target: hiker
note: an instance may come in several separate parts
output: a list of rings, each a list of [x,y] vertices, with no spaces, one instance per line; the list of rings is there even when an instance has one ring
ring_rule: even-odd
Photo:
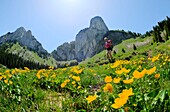
[[[106,53],[107,59],[108,57],[109,62],[113,62],[112,51],[113,47],[112,42],[110,39],[109,41],[107,37],[104,38],[105,44],[105,49],[107,50]]]

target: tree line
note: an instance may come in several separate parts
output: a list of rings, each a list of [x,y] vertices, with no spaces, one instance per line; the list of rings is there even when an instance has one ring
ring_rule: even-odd
[[[0,48],[0,64],[1,64],[7,67],[8,68],[19,68],[24,69],[24,67],[28,67],[30,69],[47,69],[49,66],[38,63],[33,62],[29,60],[26,60],[18,56],[18,55],[6,52],[5,49],[9,47],[8,45],[1,45]]]
[[[169,39],[168,36],[170,36],[170,19],[167,15],[167,19],[164,20],[160,22],[158,22],[158,25],[154,26],[153,29],[153,41],[156,42],[164,42],[168,40]]]

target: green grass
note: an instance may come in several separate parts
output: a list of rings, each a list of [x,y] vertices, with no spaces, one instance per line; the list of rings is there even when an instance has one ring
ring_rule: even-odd
[[[170,76],[169,78],[170,70],[170,48],[170,40],[164,43],[155,43],[151,45],[151,43],[144,46],[137,47],[137,50],[131,49],[124,53],[119,51],[117,54],[113,55],[115,59],[121,61],[117,61],[114,63],[108,63],[108,62],[105,56],[106,52],[105,50],[91,58],[85,60],[78,66],[69,67],[65,68],[42,70],[39,71],[35,70],[26,70],[8,69],[0,66],[0,111],[4,112],[8,112],[29,111],[38,111],[42,112],[46,111],[53,112],[86,112],[103,111],[107,111],[124,112],[125,107],[128,107],[129,112],[138,111],[170,111]],[[116,103],[115,99],[119,98],[121,93],[130,89],[132,88],[133,95],[127,97],[127,102],[117,109],[113,108],[112,105]],[[147,39],[152,37],[133,39],[127,40],[114,47],[119,49],[126,48],[127,43],[129,44],[133,44],[136,42],[142,42]],[[112,87],[111,92],[103,90],[107,84],[105,78],[110,75],[113,81],[116,78],[121,78],[120,82],[116,84],[112,81],[108,83],[110,83]],[[97,97],[90,103],[88,103],[86,97],[97,95]],[[123,80],[132,79],[133,77],[133,82],[129,84],[125,84]],[[128,57],[131,56],[130,61],[119,60]],[[134,74],[139,75],[143,74],[145,75],[139,78],[135,78]],[[122,73],[119,72],[124,69],[122,68],[130,70],[129,72],[125,73],[125,71]],[[79,77],[80,80],[73,78],[73,76]],[[160,75],[160,78],[155,78],[155,75]],[[155,72],[151,69],[156,67]],[[61,84],[65,84],[66,85],[62,88]],[[149,75],[149,71],[154,72]],[[140,74],[134,72],[137,70]],[[149,60],[148,58],[149,56],[152,60]],[[119,102],[123,102],[121,98]],[[69,82],[64,82],[67,80]],[[9,82],[12,81],[12,84]],[[145,54],[147,51],[147,55]],[[8,82],[4,81],[8,80]],[[147,71],[146,73],[145,68]]]

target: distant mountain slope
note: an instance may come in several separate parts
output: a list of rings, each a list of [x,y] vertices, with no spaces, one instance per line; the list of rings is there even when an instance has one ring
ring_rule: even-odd
[[[9,53],[19,56],[17,57],[21,57],[23,60],[32,62],[42,64],[40,65],[52,66],[57,67],[57,63],[55,59],[50,56],[49,56],[45,58],[40,57],[37,53],[32,51],[28,50],[26,46],[22,47],[17,41],[16,45],[15,43],[5,43],[1,45],[0,44],[0,48],[4,48],[0,50],[3,50],[3,52]]]
[[[30,30],[26,31],[24,28],[25,27],[21,27],[16,30],[17,31],[10,33],[9,31],[7,34],[0,37],[0,45],[4,43],[12,43],[10,42],[14,43],[18,42],[21,46],[25,46],[30,50],[37,52],[39,56],[43,57],[47,57],[49,54],[42,46],[40,42],[38,42],[34,36],[32,34]]]
[[[30,30],[26,31],[23,27],[21,27],[16,30],[17,31],[12,32],[8,32],[8,33],[0,37],[0,47],[4,46],[5,44],[6,48],[4,50],[5,52],[10,53],[17,55],[23,59],[24,60],[26,60],[37,63],[44,65],[57,67],[57,63],[55,59],[42,47],[41,43],[36,40],[36,39],[32,34]]]

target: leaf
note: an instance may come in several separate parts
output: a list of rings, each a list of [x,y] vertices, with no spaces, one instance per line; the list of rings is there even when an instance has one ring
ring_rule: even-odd
[[[165,97],[165,94],[166,90],[162,90],[160,91],[159,91],[158,95],[154,98],[151,104],[152,106],[156,104],[159,98],[162,103]]]
[[[161,102],[163,102],[165,97],[166,90],[162,90],[159,97]]]

